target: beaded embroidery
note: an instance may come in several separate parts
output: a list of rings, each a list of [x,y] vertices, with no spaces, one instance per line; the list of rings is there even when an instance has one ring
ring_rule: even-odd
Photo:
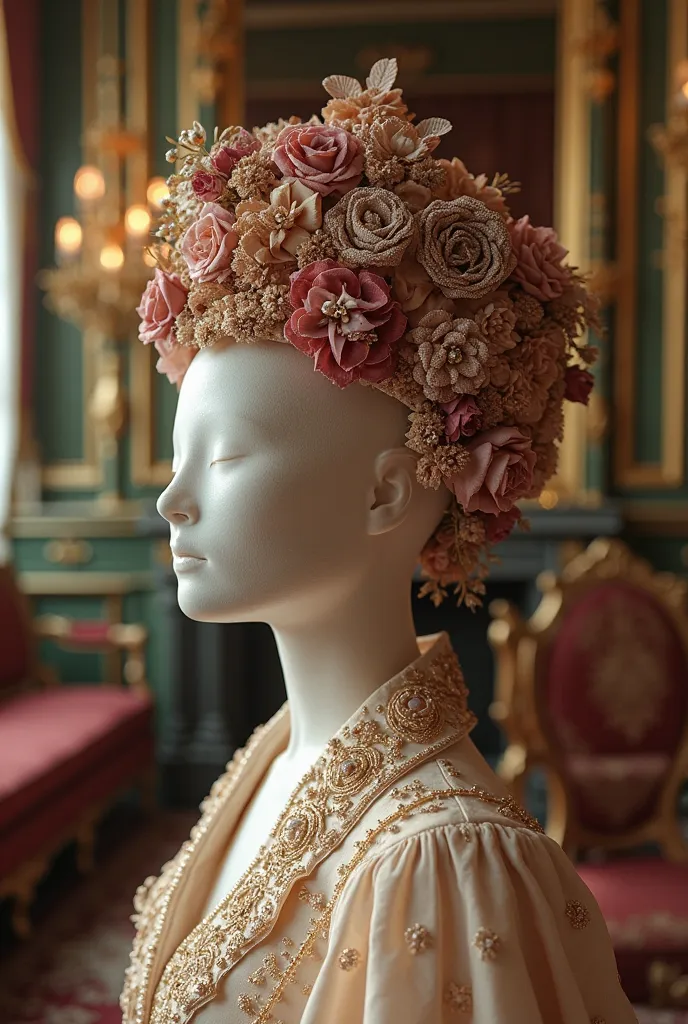
[[[578,930],[584,929],[589,924],[591,919],[588,911],[584,905],[578,900],[571,900],[566,903],[565,910],[566,915],[572,928]]]
[[[458,663],[445,638],[437,642],[422,666],[411,667],[394,680],[386,704],[375,718],[365,705],[352,723],[345,726],[297,787],[263,849],[226,899],[188,935],[168,961],[159,984],[150,1018],[151,1024],[166,1024],[177,1015],[181,1022],[212,998],[222,978],[271,928],[283,898],[298,878],[304,877],[337,846],[371,804],[400,777],[468,734],[476,719],[466,706],[467,693]],[[215,784],[191,842],[178,855],[168,873],[154,884],[146,901],[122,999],[125,1024],[143,1024],[152,970],[171,904],[189,860],[219,809],[233,790],[242,760],[240,756],[235,766]],[[418,752],[408,748],[408,743],[422,746]],[[246,996],[256,1008],[256,996]]]
[[[453,982],[449,982],[446,987],[443,998],[444,1003],[452,1010],[463,1013],[471,1013],[473,1008],[473,1002],[472,989],[470,985],[458,985]]]
[[[409,952],[414,956],[432,947],[433,943],[431,933],[423,925],[415,924],[405,930],[404,937]]]

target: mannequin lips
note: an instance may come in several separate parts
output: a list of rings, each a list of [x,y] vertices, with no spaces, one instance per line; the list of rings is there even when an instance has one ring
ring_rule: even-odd
[[[206,562],[206,559],[199,556],[192,555],[185,552],[178,552],[172,549],[173,559],[173,567],[175,572],[187,572],[199,568],[202,564]]]

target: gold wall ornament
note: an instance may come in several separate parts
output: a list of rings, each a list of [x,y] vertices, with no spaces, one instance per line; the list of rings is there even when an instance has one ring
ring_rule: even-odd
[[[573,42],[573,46],[581,53],[586,62],[586,70],[584,82],[588,96],[596,103],[601,103],[611,95],[616,85],[616,77],[608,64],[619,48],[619,28],[600,1],[593,4],[587,33]]]
[[[659,460],[651,462],[637,460],[634,425],[637,406],[638,278],[641,138],[639,134],[641,70],[641,8],[639,0],[629,0],[620,6],[620,52],[618,122],[617,237],[616,243],[618,280],[615,327],[614,476],[618,487],[668,489],[682,486],[685,476],[686,277],[688,273],[688,249],[685,244],[688,203],[687,191],[688,167],[677,160],[665,161],[663,255],[661,262],[663,285],[661,339],[661,447]],[[683,0],[668,0],[666,49],[670,71],[667,83],[667,122],[671,121],[682,101],[677,98],[677,75],[688,57],[688,9]],[[657,129],[650,136],[658,144]]]
[[[93,559],[93,548],[91,544],[83,540],[71,539],[53,539],[44,545],[43,553],[46,560],[57,565],[86,565]]]

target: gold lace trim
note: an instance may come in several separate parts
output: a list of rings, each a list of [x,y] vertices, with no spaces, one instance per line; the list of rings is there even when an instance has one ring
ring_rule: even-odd
[[[192,931],[169,960],[158,987],[150,1020],[154,1024],[186,1019],[213,997],[221,980],[241,957],[270,930],[284,898],[297,878],[304,877],[339,844],[370,805],[402,775],[467,734],[476,722],[466,703],[467,693],[456,657],[444,642],[424,667],[411,667],[381,690],[394,686],[387,703],[372,714],[366,706],[328,745],[327,750],[299,783],[266,843],[238,883],[217,909]],[[121,1002],[125,1024],[144,1024],[146,1003],[154,962],[170,907],[191,859],[221,805],[226,802],[248,757],[262,739],[262,730],[214,787],[203,808],[204,813],[190,840],[139,902],[139,928]],[[410,744],[430,744],[411,756],[406,748]]]

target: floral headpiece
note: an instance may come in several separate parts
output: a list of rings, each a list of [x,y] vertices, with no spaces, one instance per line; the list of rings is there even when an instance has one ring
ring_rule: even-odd
[[[436,159],[431,155],[452,124],[440,117],[415,122],[395,85],[396,60],[377,61],[363,87],[353,78],[333,75],[322,83],[332,99],[305,124],[295,117],[248,131],[238,126],[216,132],[210,148],[200,124],[182,132],[167,157],[182,164],[168,181],[170,191],[157,233],[157,267],[140,303],[141,340],[159,350],[158,370],[178,385],[196,352],[226,336],[244,344],[258,338],[291,344],[314,361],[314,368],[342,389],[360,381],[397,398],[410,409],[407,446],[418,454],[417,477],[427,487],[447,486],[454,498],[421,555],[426,582],[421,590],[439,604],[449,586],[470,607],[479,604],[493,544],[506,538],[521,517],[516,501],[537,497],[556,468],[565,399],[586,403],[594,380],[587,368],[597,353],[581,339],[587,327],[596,325],[596,306],[552,229],[511,218],[506,199],[517,187],[504,176],[473,176],[459,159]]]

